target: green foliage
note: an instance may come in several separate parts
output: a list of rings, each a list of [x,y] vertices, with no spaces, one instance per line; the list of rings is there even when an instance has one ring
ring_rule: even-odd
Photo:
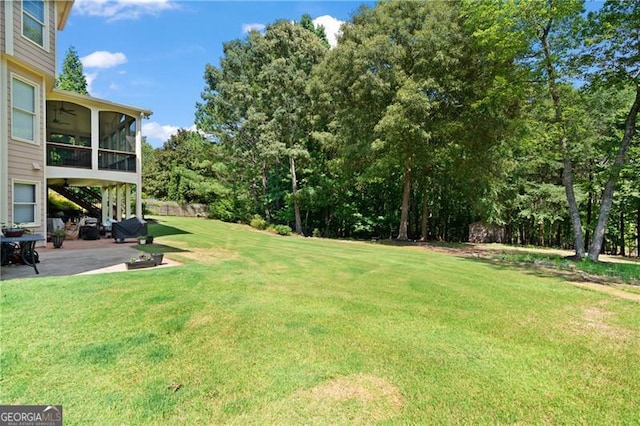
[[[390,191],[384,198],[401,207],[398,238],[407,238],[406,225],[412,210],[425,204],[422,199],[432,197],[421,182],[427,179],[446,185],[444,175],[450,166],[474,180],[475,194],[480,194],[484,184],[481,173],[497,163],[491,149],[508,128],[507,119],[517,108],[517,100],[501,95],[517,73],[512,60],[504,54],[492,56],[485,52],[466,21],[475,12],[452,2],[391,2],[380,2],[375,8],[362,8],[354,18],[353,25],[345,27],[341,42],[315,70],[311,88],[313,94],[330,109],[331,115],[325,118],[336,131],[336,147],[346,169],[353,172],[363,185],[378,185],[383,182]],[[374,215],[361,222],[360,229],[367,232],[369,225],[377,221]],[[388,210],[382,216],[391,217]],[[472,70],[483,69],[482,74]]]
[[[233,208],[233,202],[229,199],[219,199],[209,205],[209,209],[207,215],[208,219],[216,219],[221,220],[226,222],[230,222],[236,220],[237,218]]]
[[[269,225],[267,228],[268,231],[279,235],[286,236],[291,235],[292,231],[292,228],[286,225],[278,224],[274,225]]]
[[[181,203],[200,203],[213,205],[215,214],[220,218],[237,217],[237,212],[227,210],[233,206],[233,202],[228,201],[231,184],[227,180],[231,178],[221,156],[220,148],[196,132],[180,129],[177,134],[173,135],[162,147],[154,150],[150,146],[144,147],[143,178],[143,187],[146,195],[163,200],[175,201]]]
[[[72,45],[66,53],[61,72],[56,81],[56,87],[65,90],[81,94],[88,95],[87,84],[86,78],[83,73],[83,66],[74,47]]]
[[[269,220],[273,210],[289,209],[293,211],[297,231],[301,233],[300,200],[297,193],[308,172],[300,166],[315,167],[310,161],[311,133],[313,129],[311,99],[306,90],[307,81],[313,67],[321,60],[327,49],[320,38],[308,27],[313,25],[307,16],[304,26],[286,21],[279,21],[267,26],[264,33],[252,32],[243,40],[235,40],[224,44],[224,54],[219,67],[207,65],[205,72],[206,89],[202,96],[204,102],[198,105],[196,119],[197,127],[219,142],[234,176],[236,185],[253,196],[253,213],[263,213]]]
[[[52,213],[61,212],[65,212],[76,211],[81,210],[81,207],[71,201],[60,195],[54,192],[49,191],[48,196],[48,211]]]
[[[634,2],[607,2],[599,13],[586,17],[581,0],[497,2],[490,1],[412,2],[390,0],[359,9],[345,25],[338,46],[330,50],[308,14],[296,22],[274,22],[264,30],[226,43],[219,63],[205,68],[205,90],[196,112],[197,126],[209,136],[182,134],[153,154],[144,179],[144,190],[159,198],[212,204],[215,217],[249,222],[256,213],[269,222],[294,224],[296,232],[358,238],[387,238],[395,236],[456,241],[467,239],[469,223],[479,220],[504,226],[509,242],[574,247],[579,246],[578,232],[584,230],[587,242],[593,240],[600,200],[613,169],[635,88],[630,80],[637,65],[633,36],[638,10]],[[621,179],[610,209],[616,220],[606,226],[606,250],[620,252],[623,241],[627,253],[637,245],[637,150],[631,142],[628,152],[631,159],[616,169]],[[206,149],[190,149],[205,140]]]
[[[261,230],[265,230],[268,226],[268,222],[258,215],[254,215],[250,222],[250,226],[257,229]]]
[[[316,35],[322,42],[326,48],[330,47],[323,25],[315,26],[310,15],[308,14],[303,14],[299,23],[299,25]]]
[[[621,133],[616,144],[616,154],[609,167],[607,180],[603,190],[597,224],[595,228],[593,241],[589,249],[589,259],[597,260],[603,246],[608,222],[614,200],[614,190],[626,165],[629,161],[628,154],[637,136],[637,118],[640,111],[640,43],[638,39],[640,28],[640,4],[635,1],[607,1],[599,12],[589,15],[589,25],[586,31],[587,60],[584,65],[593,85],[597,87],[602,85],[620,90],[630,89],[635,92],[633,100],[628,103],[626,115]],[[622,215],[620,234],[624,234],[624,215]],[[636,233],[640,236],[640,219],[636,225]],[[624,243],[624,235],[621,235],[620,241]],[[640,237],[638,237],[638,246],[640,246]],[[640,256],[640,247],[636,248]]]

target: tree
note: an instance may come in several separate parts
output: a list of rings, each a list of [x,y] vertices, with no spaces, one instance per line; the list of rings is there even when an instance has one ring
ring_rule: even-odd
[[[308,14],[303,14],[299,23],[299,25],[313,33],[322,41],[326,48],[330,47],[326,34],[324,27],[321,25],[316,26],[313,22],[312,17]]]
[[[224,198],[230,193],[224,182],[226,177],[224,164],[220,161],[216,146],[196,132],[180,129],[177,134],[173,135],[164,143],[162,147],[152,151],[143,164],[143,184],[147,194],[161,199],[175,201],[181,203],[196,203],[213,204]],[[147,155],[150,146],[144,148]]]
[[[575,47],[574,39],[569,35],[575,27],[575,21],[579,19],[583,7],[582,0],[557,3],[549,1],[538,16],[540,20],[535,28],[537,33],[537,38],[542,50],[541,61],[550,96],[553,102],[554,116],[553,120],[562,157],[563,170],[562,175],[565,192],[574,234],[575,257],[579,260],[584,257],[584,239],[582,229],[582,224],[574,187],[573,160],[571,156],[570,143],[563,103],[559,81],[562,77],[558,75],[558,69],[563,65],[558,63],[563,56],[567,56],[570,49]]]
[[[504,127],[506,103],[500,92],[509,93],[505,78],[512,68],[511,62],[499,52],[490,55],[475,37],[467,19],[474,9],[463,10],[460,3],[384,1],[371,8],[363,7],[344,28],[340,44],[328,54],[324,62],[316,69],[313,90],[317,98],[326,98],[334,111],[332,127],[336,132],[336,142],[347,169],[356,170],[355,178],[369,185],[392,179],[385,187],[398,191],[390,196],[399,202],[400,211],[397,239],[408,240],[412,200],[420,197],[420,205],[427,206],[428,190],[416,195],[415,188],[419,181],[424,189],[425,176],[442,169],[436,166],[441,159],[450,158],[453,165],[487,166],[487,148],[498,140]],[[478,162],[464,160],[465,156],[470,156]]]
[[[62,68],[62,72],[56,81],[56,87],[65,90],[81,94],[88,95],[87,82],[83,72],[83,66],[74,47],[71,46],[66,53]]]
[[[578,45],[578,40],[574,35],[581,21],[581,13],[583,9],[583,0],[554,1],[550,0],[529,0],[505,5],[483,1],[482,8],[493,20],[494,40],[503,44],[507,40],[514,40],[519,49],[519,63],[531,73],[527,83],[535,86],[543,81],[551,101],[548,134],[556,140],[556,151],[560,153],[562,161],[562,180],[574,236],[575,258],[582,259],[585,253],[585,249],[580,212],[575,190],[574,171],[573,145],[576,141],[571,139],[566,95],[571,92],[570,81],[572,74],[570,59]],[[525,50],[520,49],[523,43],[529,47]]]
[[[198,105],[196,121],[199,128],[217,138],[243,172],[245,183],[253,194],[256,203],[262,203],[267,221],[272,218],[271,205],[280,208],[279,202],[292,209],[296,233],[303,233],[299,191],[301,179],[299,164],[308,162],[310,138],[312,128],[310,99],[305,89],[311,70],[323,57],[327,49],[316,33],[298,24],[285,21],[279,21],[265,28],[264,34],[253,32],[244,40],[237,40],[224,44],[224,55],[219,68],[208,65],[205,74],[207,87],[202,96],[205,102]],[[283,175],[287,169],[291,191],[284,191],[280,185]],[[260,185],[262,189],[261,195],[257,190]]]
[[[599,12],[590,14],[590,25],[587,29],[587,37],[586,42],[590,56],[587,65],[592,84],[620,88],[631,88],[636,93],[625,117],[623,134],[620,138],[617,151],[610,168],[609,175],[602,196],[598,220],[588,255],[590,260],[597,261],[602,248],[606,227],[612,207],[614,190],[622,169],[626,163],[628,151],[637,132],[637,116],[640,109],[640,37],[640,3],[631,0],[617,1],[607,1]]]

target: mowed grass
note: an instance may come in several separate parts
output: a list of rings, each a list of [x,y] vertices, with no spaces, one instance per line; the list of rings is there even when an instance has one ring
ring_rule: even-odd
[[[22,279],[2,282],[0,298],[0,404],[63,404],[65,424],[540,424],[638,424],[640,420],[640,303],[574,286],[559,278],[547,277],[525,270],[408,247],[399,247],[272,235],[243,226],[199,219],[162,218],[152,231],[157,237],[153,250],[164,250],[167,257],[184,262],[184,266],[90,276]]]

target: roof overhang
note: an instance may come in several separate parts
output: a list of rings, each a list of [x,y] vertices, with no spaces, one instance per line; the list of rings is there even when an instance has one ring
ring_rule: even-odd
[[[64,90],[57,88],[53,88],[52,91],[47,94],[47,100],[58,100],[72,102],[86,106],[90,106],[102,109],[108,109],[120,112],[125,112],[133,116],[140,116],[143,118],[149,118],[153,113],[152,111],[138,107],[120,104],[86,95],[84,95]]]
[[[56,0],[57,20],[57,29],[62,30],[65,26],[75,0]]]

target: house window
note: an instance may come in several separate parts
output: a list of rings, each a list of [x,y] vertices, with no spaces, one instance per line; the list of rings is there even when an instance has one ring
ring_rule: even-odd
[[[13,222],[16,223],[32,225],[36,225],[38,221],[37,184],[33,183],[18,182],[14,182],[13,191]]]
[[[41,0],[22,0],[23,15],[22,30],[24,36],[31,40],[40,46],[44,47],[45,27],[45,2]]]
[[[32,142],[36,141],[35,131],[36,129],[36,87],[14,77],[12,83],[12,137]]]

